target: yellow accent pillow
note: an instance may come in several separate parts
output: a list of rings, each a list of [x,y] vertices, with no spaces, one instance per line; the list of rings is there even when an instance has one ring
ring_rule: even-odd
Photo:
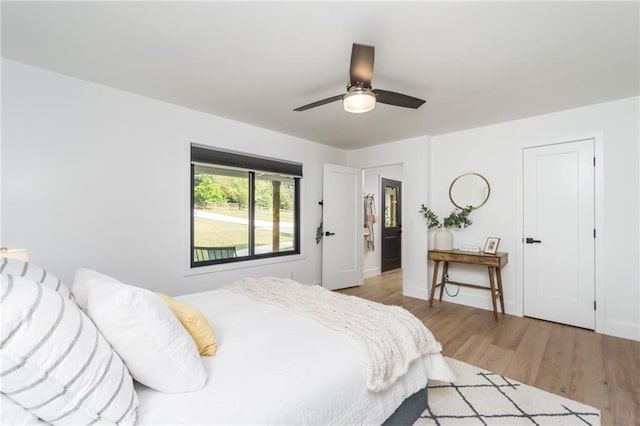
[[[215,355],[217,347],[217,342],[213,330],[205,316],[198,310],[182,302],[180,302],[162,293],[156,293],[169,307],[180,322],[192,337],[197,346],[200,355],[211,356]]]

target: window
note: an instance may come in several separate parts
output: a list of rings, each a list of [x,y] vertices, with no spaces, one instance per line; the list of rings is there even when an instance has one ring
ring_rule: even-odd
[[[196,145],[191,145],[191,267],[286,255],[299,254],[299,182],[302,176],[302,165],[230,152],[211,149]]]

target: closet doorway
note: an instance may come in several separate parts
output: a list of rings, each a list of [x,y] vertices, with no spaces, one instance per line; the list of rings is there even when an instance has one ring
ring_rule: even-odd
[[[401,256],[402,252],[402,182],[390,179],[381,178],[382,213],[381,217],[382,221],[381,225],[382,229],[381,242],[381,272],[385,272],[391,270],[401,268],[402,262]]]
[[[402,184],[404,180],[403,171],[404,167],[402,163],[368,167],[362,169],[362,186],[364,205],[364,214],[363,263],[363,277],[367,278],[380,275],[382,272],[402,267],[401,254],[406,252],[406,247],[402,247],[406,242],[402,240],[399,230],[403,222],[402,199]],[[383,180],[399,183],[395,205],[400,208],[395,209],[394,213],[395,227],[385,228],[385,192]],[[383,258],[394,258],[393,262],[386,262],[383,268]],[[395,239],[398,244],[397,249],[390,247]],[[385,238],[383,234],[392,232],[391,238]],[[387,247],[385,248],[385,239]]]
[[[524,315],[550,321],[594,330],[596,309],[595,284],[595,249],[596,237],[595,214],[595,139],[587,139],[523,149],[523,166],[524,278]]]

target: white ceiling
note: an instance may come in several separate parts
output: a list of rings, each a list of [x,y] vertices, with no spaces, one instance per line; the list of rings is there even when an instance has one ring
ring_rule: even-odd
[[[7,58],[224,117],[341,148],[352,149],[425,134],[436,135],[640,94],[639,2],[319,2],[17,2],[2,1],[2,56]],[[344,92],[347,81],[352,42],[376,46],[373,87],[404,93],[428,100],[418,111],[380,104],[368,114],[347,114],[337,102],[300,113],[291,109]]]

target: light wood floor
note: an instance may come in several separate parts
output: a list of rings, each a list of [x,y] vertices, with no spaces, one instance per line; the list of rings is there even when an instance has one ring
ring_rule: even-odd
[[[640,425],[640,342],[612,337],[586,330],[549,322],[506,315],[497,324],[493,318],[493,312],[452,303],[434,301],[434,307],[430,308],[427,301],[403,296],[401,271],[397,270],[366,280],[363,286],[340,291],[382,303],[403,306],[423,321],[442,345],[444,355],[503,375],[553,393],[591,405],[602,411],[602,425]]]

